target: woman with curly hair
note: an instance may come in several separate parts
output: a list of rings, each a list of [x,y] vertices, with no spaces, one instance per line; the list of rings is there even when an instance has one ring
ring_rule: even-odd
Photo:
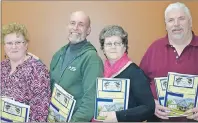
[[[50,81],[49,72],[47,68],[42,62],[31,55],[29,55],[27,51],[29,39],[27,30],[25,26],[21,24],[15,23],[11,23],[7,25],[3,25],[2,30],[2,40],[4,45],[4,49],[6,54],[8,58],[6,59],[1,62],[1,79],[0,83],[1,91],[1,96],[6,96],[4,97],[12,98],[16,101],[30,105],[30,114],[29,121],[31,122],[35,121],[40,122],[45,122],[48,114],[48,107],[50,100]]]
[[[106,57],[106,59],[104,63],[104,77],[107,78],[123,78],[130,79],[130,87],[129,94],[128,109],[126,110],[116,111],[112,111],[106,112],[107,116],[104,121],[105,122],[137,122],[144,121],[153,116],[155,109],[155,105],[151,90],[150,91],[149,81],[142,70],[133,62],[131,60],[128,56],[128,34],[121,26],[115,25],[109,25],[102,29],[100,33],[99,38],[100,44],[104,54]]]

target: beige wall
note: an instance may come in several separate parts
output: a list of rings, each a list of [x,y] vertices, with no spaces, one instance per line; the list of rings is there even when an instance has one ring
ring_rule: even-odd
[[[2,50],[3,52],[3,46],[1,42],[0,45],[0,52],[1,56],[0,59],[2,60],[4,52],[3,54]],[[1,7],[0,5],[0,17],[1,15],[1,11],[2,13]],[[1,23],[1,19],[0,18],[0,23]],[[1,28],[1,24],[0,25],[0,30]],[[1,38],[1,34],[0,36]]]
[[[133,1],[95,1],[97,2],[89,1],[50,1],[34,1],[23,2],[25,1],[17,2],[12,1],[8,2],[3,1],[2,6],[2,24],[6,24],[14,21],[22,23],[26,25],[29,31],[31,41],[29,45],[29,51],[40,57],[47,66],[49,66],[52,55],[62,46],[68,43],[67,38],[67,25],[69,18],[70,12],[78,10],[82,10],[86,12],[91,18],[92,24],[92,30],[91,34],[88,38],[91,42],[96,47],[99,52],[99,55],[104,58],[99,46],[98,35],[101,30],[105,25],[112,24],[118,24],[122,26],[129,34],[129,55],[132,60],[138,64],[149,45],[156,39],[166,34],[165,30],[164,21],[164,10],[170,2],[168,1],[156,2],[158,1],[139,1],[141,2]],[[192,14],[193,20],[193,28],[194,32],[198,34],[198,14],[195,12],[198,12],[198,2],[193,1],[189,2],[185,2],[190,9]]]

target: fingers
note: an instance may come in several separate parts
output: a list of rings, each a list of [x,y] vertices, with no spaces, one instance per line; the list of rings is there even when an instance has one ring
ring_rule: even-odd
[[[163,116],[158,114],[154,114],[159,118],[164,119],[170,119],[166,116]]]
[[[189,115],[187,117],[188,119],[192,119],[198,121],[198,107],[191,109],[185,112],[186,115]]]
[[[112,121],[106,120],[102,121],[105,122],[110,122]]]
[[[156,99],[155,101],[156,109],[161,110],[165,112],[170,112],[169,108],[163,106],[159,104],[159,103]]]
[[[161,110],[156,110],[155,113],[156,116],[162,119],[169,119],[168,116],[169,113],[168,112],[164,112]]]
[[[106,119],[102,122],[117,122],[111,119]]]
[[[170,110],[166,107],[160,105],[158,101],[155,100],[156,107],[155,111],[155,115],[159,118],[164,119],[169,119],[168,116],[168,115],[170,112]]]
[[[117,122],[117,118],[115,112],[109,112],[108,111],[107,116],[104,121],[105,122]]]
[[[191,110],[193,112],[198,112],[198,107],[196,107]]]
[[[156,110],[156,113],[159,115],[164,116],[168,116],[169,113],[167,112],[165,112],[161,110]]]
[[[184,115],[191,116],[193,113],[192,109],[189,110],[184,113]]]
[[[197,120],[198,122],[198,113],[196,113],[187,117],[189,119]]]
[[[194,120],[198,121],[198,113],[195,113],[193,117],[194,117]]]
[[[166,112],[170,112],[169,108],[159,105],[157,105],[157,107],[158,109],[163,111]]]
[[[194,113],[197,112],[198,112],[198,107],[196,107],[194,108],[189,110],[185,112],[186,114],[194,112]]]

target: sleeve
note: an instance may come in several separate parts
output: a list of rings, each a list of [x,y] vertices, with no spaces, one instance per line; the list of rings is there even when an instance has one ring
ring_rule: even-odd
[[[149,49],[148,49],[142,58],[141,62],[140,60],[140,66],[139,64],[140,67],[148,77],[149,71],[147,70],[149,70],[148,66],[149,68],[149,57],[148,59],[149,55]]]
[[[148,80],[141,69],[136,69],[131,72],[130,82],[131,80],[130,87],[130,93],[129,98],[134,99],[135,104],[136,106],[127,110],[119,111],[116,112],[116,114],[118,121],[127,122],[131,121],[132,122],[138,122],[146,120],[150,117],[153,116],[155,110],[155,106],[154,99],[151,92]],[[133,96],[134,98],[131,97]]]
[[[142,69],[146,76],[149,80],[151,90],[154,97],[155,99],[159,98],[157,96],[156,88],[155,85],[154,80],[153,78],[155,73],[153,73],[153,69],[154,65],[155,65],[154,60],[156,60],[156,58],[155,53],[159,50],[155,50],[157,46],[156,45],[154,42],[148,49],[142,59],[140,63],[140,68]]]
[[[32,76],[32,83],[30,85],[30,92],[31,98],[29,103],[30,107],[30,120],[31,122],[35,121],[40,122],[46,122],[46,121],[48,114],[48,110],[50,99],[51,92],[50,87],[50,81],[49,72],[45,66],[43,65],[36,65],[34,68]]]
[[[96,90],[96,79],[97,77],[101,77],[103,73],[103,64],[100,58],[99,59],[98,55],[96,59],[92,57],[92,59],[91,57],[85,65],[84,64],[82,69],[83,78],[82,83],[83,81],[83,88],[84,94],[82,98],[82,102],[78,109],[77,110],[73,115],[70,122],[90,122],[94,115]],[[97,54],[93,54],[95,58],[96,55]]]
[[[51,94],[52,94],[54,86],[55,80],[53,78],[51,73],[54,69],[58,63],[60,55],[60,51],[57,51],[53,56],[51,61],[50,64],[50,86]]]

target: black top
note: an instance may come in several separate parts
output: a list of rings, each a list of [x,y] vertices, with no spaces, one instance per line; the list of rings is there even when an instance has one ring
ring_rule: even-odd
[[[132,63],[124,70],[118,75],[115,77],[113,78],[126,78],[130,79],[130,88],[129,95],[128,110],[117,111],[116,113],[117,119],[120,122],[132,122],[136,121],[137,122],[144,121],[148,119],[152,116],[153,116],[155,109],[155,104],[154,99],[152,95],[152,93],[150,89],[149,81],[142,70],[134,63]]]
[[[61,70],[64,71],[64,68],[70,64],[70,63],[76,56],[81,50],[81,49],[87,42],[86,38],[85,40],[75,44],[69,43],[69,45],[66,50],[65,53],[65,55],[62,65],[61,69],[62,68]]]

